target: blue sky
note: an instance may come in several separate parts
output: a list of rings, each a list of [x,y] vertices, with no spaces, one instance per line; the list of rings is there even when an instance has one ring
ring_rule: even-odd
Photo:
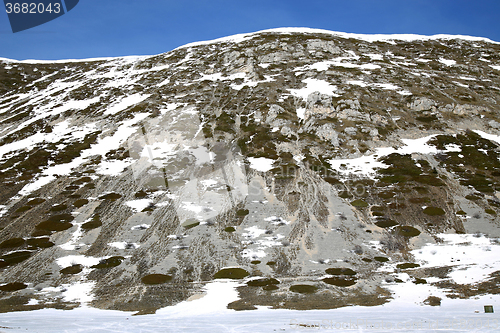
[[[12,33],[5,11],[0,12],[0,57],[16,59],[66,59],[134,55],[149,55],[163,53],[190,42],[213,39],[234,34],[280,27],[307,27],[354,33],[409,33],[429,35],[442,33],[478,36],[500,41],[500,0],[294,0],[254,0],[250,1],[196,0],[80,0],[79,4],[70,12],[46,24],[18,33]]]

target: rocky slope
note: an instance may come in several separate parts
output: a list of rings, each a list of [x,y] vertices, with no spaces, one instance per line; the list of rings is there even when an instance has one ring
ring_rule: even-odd
[[[498,292],[496,285],[500,265],[491,264],[489,273],[473,285],[460,284],[448,275],[455,270],[468,268],[455,263],[423,269],[412,251],[428,244],[441,244],[443,234],[475,234],[493,245],[498,244],[500,203],[500,44],[485,39],[456,36],[361,36],[306,29],[278,29],[188,45],[157,56],[49,62],[0,60],[0,72],[0,311],[39,309],[43,307],[73,308],[85,302],[95,307],[148,313],[196,295],[208,281],[219,278],[241,278],[240,300],[228,306],[235,309],[252,309],[257,305],[299,309],[332,308],[354,304],[375,305],[390,301],[389,285],[399,283],[402,271],[412,283],[431,283],[457,298]]]

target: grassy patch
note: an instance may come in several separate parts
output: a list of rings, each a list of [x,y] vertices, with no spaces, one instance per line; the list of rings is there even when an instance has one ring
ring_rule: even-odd
[[[311,285],[293,285],[288,289],[291,291],[297,293],[309,294],[314,293],[318,290],[318,287]]]
[[[431,199],[427,197],[419,197],[417,198],[410,198],[409,201],[410,203],[419,204],[427,203],[431,201]]]
[[[187,229],[190,229],[195,227],[199,225],[200,223],[201,222],[195,219],[189,219],[187,220],[181,224],[181,226]]]
[[[427,281],[425,279],[419,278],[414,278],[416,279],[412,282],[415,284],[427,284]]]
[[[353,285],[356,283],[356,279],[350,278],[333,277],[331,278],[326,278],[322,279],[323,282],[328,284],[343,287],[345,287]]]
[[[145,276],[141,278],[141,282],[147,285],[153,285],[162,284],[168,282],[172,280],[172,276],[168,275],[160,274],[151,274]]]
[[[98,214],[96,214],[91,220],[91,221],[84,223],[81,227],[83,228],[81,229],[88,230],[95,229],[103,225],[100,219],[100,215]]]
[[[396,267],[399,269],[408,269],[420,267],[420,265],[415,263],[405,263],[401,264],[398,264]]]
[[[4,249],[9,248],[16,248],[24,245],[25,244],[25,240],[22,238],[12,238],[10,239],[9,239],[0,243],[0,248]]]
[[[237,209],[236,215],[241,217],[245,216],[249,214],[249,210],[247,209],[239,209],[238,211]]]
[[[262,289],[266,291],[272,291],[277,290],[280,288],[276,285],[265,285],[267,286],[263,286]]]
[[[329,268],[325,270],[326,273],[330,275],[342,275],[353,276],[357,274],[354,270],[353,270],[349,268],[341,267],[339,268]]]
[[[434,296],[430,296],[422,302],[424,303],[424,304],[432,306],[440,306],[441,304],[441,300],[443,300],[439,297]]]
[[[135,198],[140,198],[138,199],[144,198],[148,195],[145,191],[141,190],[142,191],[139,191],[134,194]]]
[[[16,213],[22,213],[31,209],[32,207],[33,206],[25,205],[27,206],[23,206],[19,208],[14,212]]]
[[[374,257],[374,261],[375,260],[379,262],[385,262],[389,261],[389,258],[379,256],[375,256],[377,257]]]
[[[56,215],[52,216],[47,220],[38,224],[35,228],[39,230],[51,231],[56,232],[66,230],[72,227],[74,225],[69,222],[75,218],[70,214],[58,214],[60,215]]]
[[[445,215],[445,211],[442,209],[438,207],[434,207],[430,206],[424,209],[423,212],[428,215],[433,216]]]
[[[9,292],[21,290],[27,288],[27,285],[23,283],[17,282],[13,282],[15,283],[10,283],[0,286],[0,290],[5,292]]]
[[[389,199],[395,196],[396,193],[393,191],[383,191],[378,194],[379,197],[383,199]]]
[[[123,196],[117,193],[109,193],[105,195],[99,197],[100,200],[107,200],[114,201],[122,197]]]
[[[421,232],[417,229],[413,227],[409,226],[399,226],[395,228],[395,233],[405,237],[414,237],[420,235]]]
[[[493,209],[489,208],[484,210],[486,211],[485,212],[488,214],[495,216],[497,215],[495,211]]]
[[[241,268],[226,268],[219,271],[214,275],[214,279],[242,279],[249,275],[249,273],[245,270]]]
[[[65,204],[60,204],[58,205],[52,206],[50,210],[50,211],[57,212],[62,211],[67,209],[69,207]]]
[[[102,269],[112,268],[120,265],[125,258],[121,256],[114,256],[106,259],[102,259],[97,265],[91,266],[91,268]]]
[[[30,251],[17,251],[11,253],[0,256],[0,267],[3,267],[13,265],[21,262],[29,258],[33,253]]]
[[[76,207],[79,208],[89,203],[88,199],[79,199],[77,200],[72,204]]]
[[[259,286],[261,287],[271,285],[276,285],[281,283],[276,279],[272,278],[263,278],[261,279],[257,279],[249,281],[247,283],[248,286]]]
[[[31,238],[26,241],[27,245],[38,248],[49,248],[55,245],[48,237],[44,237],[40,238]]]
[[[78,274],[79,273],[83,270],[83,266],[78,264],[70,266],[69,266],[61,270],[60,271],[61,274],[70,275]]]
[[[398,225],[398,223],[391,219],[381,219],[374,223],[379,227],[384,228],[390,228],[394,226]]]
[[[368,203],[363,200],[359,199],[353,201],[352,200],[351,205],[358,208],[367,207],[368,207]]]

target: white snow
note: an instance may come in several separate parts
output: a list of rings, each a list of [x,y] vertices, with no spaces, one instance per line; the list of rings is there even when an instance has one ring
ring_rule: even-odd
[[[335,96],[339,96],[333,92],[338,88],[335,86],[333,86],[329,83],[325,81],[316,79],[309,78],[303,80],[303,83],[306,83],[306,87],[299,89],[290,89],[291,93],[295,96],[300,97],[305,100],[311,93],[318,92],[324,94]]]
[[[62,286],[65,290],[62,294],[65,301],[70,302],[81,302],[85,308],[86,303],[91,302],[93,299],[92,290],[95,286],[95,282],[80,282],[73,284],[63,284]]]
[[[404,145],[404,146],[397,148],[389,147],[377,148],[374,154],[359,157],[352,159],[333,159],[328,161],[334,170],[344,174],[369,175],[374,174],[376,168],[385,168],[388,166],[383,163],[378,161],[379,158],[393,153],[404,154],[411,154],[415,153],[426,154],[434,154],[439,151],[433,146],[427,145],[427,142],[436,135],[431,135],[417,139],[401,139]]]
[[[296,113],[297,113],[297,117],[300,119],[304,120],[305,118],[305,113],[306,109],[304,108],[297,108]]]
[[[258,171],[265,172],[269,171],[273,168],[273,164],[275,161],[271,159],[262,157],[258,158],[249,157],[248,160],[250,163],[250,167]]]
[[[493,68],[493,69],[500,70],[500,65],[491,65],[489,66]]]
[[[500,136],[496,135],[489,134],[479,130],[472,130],[476,133],[482,137],[486,139],[497,143],[500,144]]]
[[[94,123],[86,124],[82,126],[69,126],[69,120],[65,120],[55,125],[51,133],[46,133],[38,132],[24,139],[16,141],[0,146],[0,158],[9,153],[18,150],[32,150],[37,144],[45,142],[48,143],[55,143],[70,135],[74,139],[80,140],[90,133],[96,130],[96,124]]]
[[[50,309],[25,312],[0,313],[1,326],[9,326],[8,332],[17,333],[31,331],[42,333],[54,332],[54,323],[57,323],[57,330],[63,332],[87,332],[154,333],[167,331],[171,333],[233,332],[244,333],[267,332],[302,332],[315,331],[338,332],[384,332],[407,333],[429,333],[442,332],[465,333],[475,332],[496,333],[500,326],[498,315],[484,313],[483,305],[500,306],[500,299],[499,295],[485,296],[467,300],[443,298],[442,305],[438,307],[425,306],[420,302],[413,302],[404,295],[415,295],[420,301],[430,295],[443,296],[440,292],[427,285],[417,285],[410,283],[403,283],[387,286],[396,293],[395,298],[391,303],[375,307],[353,306],[329,310],[312,310],[304,311],[279,309],[275,310],[260,306],[255,311],[236,311],[227,309],[225,305],[238,299],[236,288],[239,284],[235,282],[221,280],[209,284],[205,287],[206,295],[196,300],[182,302],[174,306],[158,310],[154,315],[132,316],[130,312],[122,312],[84,307],[69,311]]]
[[[8,210],[5,205],[0,205],[0,217],[4,215]]]
[[[133,230],[144,230],[149,228],[151,226],[147,224],[142,224],[140,225],[134,226],[130,229]]]
[[[182,202],[181,204],[181,208],[185,210],[193,212],[198,215],[202,213],[204,209],[204,206],[198,205],[196,203],[192,202]]]
[[[297,27],[287,27],[283,28],[279,28],[263,30],[251,33],[241,34],[231,36],[208,41],[191,43],[178,48],[190,47],[198,45],[204,45],[222,42],[242,42],[258,36],[260,34],[269,32],[285,34],[301,33],[322,34],[326,34],[336,36],[347,39],[357,39],[372,42],[383,41],[388,42],[397,40],[406,41],[449,39],[460,39],[472,41],[481,41],[491,43],[498,43],[487,38],[469,36],[459,35],[451,35],[441,34],[429,36],[412,34],[360,34],[337,32],[328,30]]]
[[[129,248],[135,249],[140,247],[140,245],[136,243],[124,242],[111,242],[113,243],[108,243],[109,246],[119,249],[123,250]]]
[[[496,242],[491,239],[479,234],[475,235],[469,234],[439,234],[438,237],[444,240],[444,243],[433,244],[429,244],[418,250],[413,250],[412,253],[417,261],[422,263],[421,267],[430,267],[453,266],[453,270],[449,275],[455,283],[464,284],[476,283],[487,278],[489,274],[499,270],[500,268],[500,243]]]
[[[100,166],[96,169],[96,173],[103,175],[117,175],[121,173],[122,171],[133,163],[133,160],[129,159],[124,159],[126,160],[119,160],[103,161],[98,165]]]
[[[161,316],[166,315],[174,317],[184,317],[188,314],[190,316],[194,316],[216,314],[228,314],[234,311],[227,309],[227,304],[228,304],[239,299],[238,294],[235,288],[242,285],[239,283],[232,280],[221,279],[221,280],[210,282],[204,288],[205,294],[200,298],[194,300],[182,302],[172,307],[159,310],[157,314]]]
[[[30,299],[28,303],[26,305],[30,306],[31,305],[38,305],[39,303],[40,302],[36,299]]]
[[[290,224],[290,221],[288,221],[280,217],[275,216],[271,216],[269,217],[264,219],[265,221],[270,222],[275,225],[284,224]]]
[[[70,266],[79,264],[80,265],[89,267],[98,264],[102,258],[98,258],[85,256],[81,255],[69,255],[71,256],[61,257],[56,259],[56,263],[61,267],[64,268]]]
[[[456,64],[456,61],[454,60],[449,60],[441,58],[440,57],[439,62],[440,62],[446,65],[447,66],[451,66]]]
[[[346,82],[349,83],[347,84],[362,86],[360,87],[364,87],[368,86],[368,84],[360,80],[351,80]]]
[[[140,60],[145,60],[151,56],[124,56],[122,57],[101,57],[81,59],[73,59],[51,60],[36,60],[32,59],[22,60],[17,60],[5,58],[0,57],[0,61],[15,63],[40,64],[64,63],[86,62],[105,61],[117,61],[121,60],[129,62],[134,62]]]
[[[266,234],[266,230],[258,228],[257,226],[253,226],[245,229],[245,230],[249,231],[241,235],[248,240],[242,242],[250,247],[242,250],[242,256],[250,259],[261,258],[265,257],[267,255],[265,251],[267,249],[274,246],[280,246],[283,244],[277,241],[284,238],[284,236],[279,234],[275,236],[260,237]]]
[[[400,87],[387,83],[375,83],[374,86],[382,88],[388,90],[394,90],[401,89]]]
[[[469,88],[469,86],[460,82],[456,81],[451,81],[454,83],[458,86],[466,88]]]
[[[363,54],[366,56],[370,57],[372,61],[373,60],[383,60],[383,55],[379,54]]]
[[[149,199],[136,199],[138,200],[133,200],[125,202],[126,205],[130,207],[137,212],[141,212],[141,211],[149,206],[153,201]]]
[[[264,234],[265,234],[266,230],[258,228],[257,226],[251,226],[253,227],[245,228],[245,230],[249,231],[246,233],[242,233],[242,236],[246,238],[256,238]]]
[[[24,186],[18,194],[22,196],[27,195],[49,183],[55,179],[55,175],[63,175],[71,173],[71,170],[85,162],[88,158],[94,155],[104,155],[112,149],[116,149],[136,130],[132,126],[149,115],[148,113],[135,114],[133,119],[124,121],[122,125],[117,129],[113,135],[98,139],[97,143],[92,145],[89,149],[82,151],[81,155],[70,162],[65,164],[55,165],[43,170],[38,179]],[[115,162],[107,162],[102,164],[102,168],[96,171],[109,175],[118,175],[124,168],[133,163],[133,160],[128,159],[114,163]]]
[[[318,62],[314,64],[295,68],[294,70],[299,72],[305,69],[313,69],[319,71],[325,71],[331,66],[341,67],[348,68],[357,68],[363,70],[372,70],[381,68],[381,66],[374,64],[355,64],[348,61],[357,61],[360,56],[352,55],[347,57],[340,57],[330,60]]]
[[[363,81],[359,80],[350,80],[346,82],[348,83],[347,84],[355,85],[363,87],[367,87],[367,86],[385,89],[386,90],[396,90],[396,92],[402,95],[412,95],[412,93],[406,90],[402,90],[402,88],[389,83],[367,83]]]
[[[129,107],[140,103],[152,95],[148,94],[143,95],[139,93],[137,93],[132,95],[125,97],[118,102],[117,102],[110,106],[104,114],[106,115],[115,114],[119,112],[128,108]]]

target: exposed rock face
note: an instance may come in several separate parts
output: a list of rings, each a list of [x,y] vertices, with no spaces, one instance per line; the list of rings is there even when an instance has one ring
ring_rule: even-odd
[[[371,42],[329,34],[264,32],[249,35],[239,41],[226,41],[187,46],[156,56],[95,61],[44,63],[0,61],[0,283],[28,286],[17,291],[0,291],[0,311],[8,311],[49,307],[72,308],[87,300],[95,307],[148,313],[187,299],[209,281],[220,276],[245,279],[263,276],[262,285],[239,288],[242,299],[229,307],[245,310],[258,305],[292,308],[330,308],[355,304],[378,305],[391,298],[383,284],[396,281],[394,263],[413,261],[409,251],[430,242],[438,242],[440,233],[481,233],[500,238],[497,215],[500,211],[500,151],[497,137],[500,127],[500,45],[486,41],[451,39],[396,40]],[[90,299],[71,299],[70,288],[87,288]],[[420,279],[430,276],[429,270],[415,269],[408,273]],[[329,267],[348,273],[323,278]]]

